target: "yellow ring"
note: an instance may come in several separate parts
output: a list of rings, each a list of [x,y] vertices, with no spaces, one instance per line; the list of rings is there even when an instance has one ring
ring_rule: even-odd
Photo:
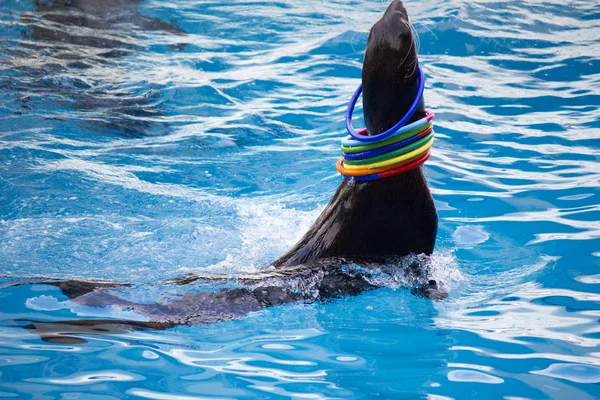
[[[399,163],[392,165],[388,167],[384,167],[375,169],[361,170],[348,170],[344,168],[343,161],[343,157],[339,158],[336,164],[337,171],[343,175],[348,176],[358,177],[381,173],[397,168],[410,163],[422,157],[424,153]]]
[[[399,163],[408,159],[414,158],[414,157],[427,151],[432,145],[435,139],[432,136],[431,140],[426,143],[422,146],[414,150],[409,152],[390,159],[385,160],[369,164],[359,165],[343,165],[344,170],[370,170],[388,166]]]

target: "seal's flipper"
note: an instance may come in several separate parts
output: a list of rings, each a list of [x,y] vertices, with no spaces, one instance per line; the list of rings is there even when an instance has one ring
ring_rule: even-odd
[[[71,299],[77,298],[92,292],[100,288],[111,288],[128,287],[131,285],[125,284],[114,283],[104,282],[94,282],[71,280],[66,281],[54,282],[42,282],[42,283],[54,286],[59,288],[62,292],[64,294]]]
[[[443,300],[447,298],[449,294],[447,290],[443,284],[439,283],[435,280],[430,280],[421,286],[412,289],[411,293],[416,296],[426,298],[432,300]]]
[[[117,334],[128,333],[143,330],[161,330],[173,327],[177,324],[167,322],[159,323],[155,322],[107,320],[95,319],[97,320],[76,320],[52,322],[31,321],[27,324],[21,326],[30,332],[40,335],[42,341],[51,343],[62,344],[78,344],[87,342],[82,336],[105,334]],[[21,320],[16,322],[25,322]]]

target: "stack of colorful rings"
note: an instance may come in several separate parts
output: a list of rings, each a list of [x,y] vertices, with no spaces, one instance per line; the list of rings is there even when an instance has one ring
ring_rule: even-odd
[[[416,97],[405,116],[389,130],[374,136],[367,136],[367,130],[354,131],[351,124],[353,109],[362,90],[362,84],[356,91],[348,107],[346,114],[346,126],[350,136],[343,139],[341,148],[343,153],[336,165],[337,170],[348,180],[365,181],[372,181],[400,174],[418,166],[424,163],[430,157],[430,149],[434,140],[433,122],[434,113],[426,111],[421,119],[407,125],[406,124],[415,113],[423,95],[424,79],[422,69],[418,69],[418,88]]]

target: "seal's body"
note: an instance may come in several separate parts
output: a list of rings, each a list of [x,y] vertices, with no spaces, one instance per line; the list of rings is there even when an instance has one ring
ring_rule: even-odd
[[[146,329],[171,326],[175,324],[203,324],[229,319],[237,319],[250,312],[269,306],[295,301],[307,301],[355,294],[376,287],[360,273],[351,274],[339,267],[351,263],[355,264],[380,263],[411,254],[432,254],[437,228],[437,213],[421,167],[420,166],[401,174],[380,180],[365,182],[342,181],[329,204],[303,238],[287,253],[273,263],[276,271],[257,276],[239,279],[244,288],[191,295],[167,305],[155,304],[137,304],[114,295],[116,290],[128,290],[125,284],[119,289],[114,286],[72,281],[51,283],[76,302],[97,307],[110,306],[125,307],[146,316],[152,323],[144,324],[121,321],[101,321],[105,330],[107,325],[116,324],[120,329],[129,324],[131,329]],[[381,20],[371,28],[366,51],[362,77],[363,87],[363,107],[368,131],[372,134],[383,132],[397,123],[407,112],[416,95],[418,60],[412,33],[405,8],[399,0],[393,0]],[[445,297],[437,289],[435,282],[427,280],[424,266],[413,264],[405,270],[422,278],[423,287],[420,293],[433,298]],[[56,336],[51,325],[33,323],[28,327],[50,337]],[[216,280],[213,278],[193,276],[171,282],[175,284],[187,284],[195,280]],[[94,324],[77,320],[72,325],[75,333]],[[312,284],[308,292],[296,290]],[[70,322],[61,322],[62,332]],[[418,111],[425,110],[422,100]],[[416,115],[410,122],[420,118]]]

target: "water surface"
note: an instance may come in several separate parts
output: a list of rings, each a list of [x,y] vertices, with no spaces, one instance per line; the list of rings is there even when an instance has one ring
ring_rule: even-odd
[[[85,342],[74,344],[48,343],[22,328],[30,321],[129,317],[128,310],[91,308],[73,303],[55,287],[43,285],[7,286],[35,276],[133,282],[132,297],[139,301],[177,298],[186,292],[165,293],[156,283],[191,273],[250,273],[263,270],[304,233],[331,197],[340,180],[334,168],[346,104],[358,83],[369,29],[387,7],[381,1],[240,2],[113,0],[99,2],[3,0],[0,4],[0,270],[0,396],[27,398],[149,398],[158,399],[268,397],[319,398],[549,398],[592,399],[600,396],[600,208],[598,204],[600,117],[600,4],[593,1],[406,1],[419,40],[420,60],[426,75],[426,103],[436,114],[437,143],[425,170],[441,217],[433,273],[450,287],[450,298],[439,303],[415,297],[399,281],[389,278],[386,288],[328,303],[286,305],[251,314],[244,319],[209,325],[102,335],[81,335]]]

